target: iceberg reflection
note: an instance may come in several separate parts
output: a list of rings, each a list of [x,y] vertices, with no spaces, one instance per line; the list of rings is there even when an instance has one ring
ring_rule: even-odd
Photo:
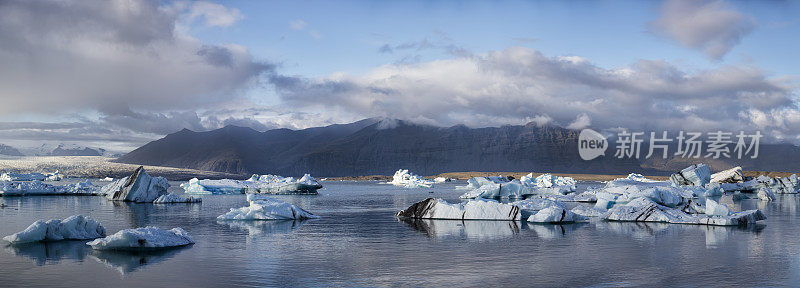
[[[190,247],[177,247],[179,248],[164,249],[149,251],[127,251],[105,250],[94,250],[88,255],[96,261],[116,270],[121,274],[124,275],[135,271],[146,265],[162,262],[173,257],[185,249]]]
[[[85,244],[87,240],[67,241],[45,242],[37,242],[8,245],[5,249],[16,256],[32,259],[38,266],[58,264],[62,260],[73,260],[78,263],[84,259],[91,248]]]
[[[472,240],[491,240],[509,237],[519,233],[520,229],[518,221],[491,221],[469,220],[465,221],[459,220],[443,220],[421,219],[405,218],[400,220],[420,232],[431,238],[464,238]]]
[[[217,221],[218,224],[225,224],[234,229],[240,229],[247,230],[250,237],[259,236],[264,236],[270,234],[286,234],[303,225],[305,222],[314,220],[271,220],[269,221]]]

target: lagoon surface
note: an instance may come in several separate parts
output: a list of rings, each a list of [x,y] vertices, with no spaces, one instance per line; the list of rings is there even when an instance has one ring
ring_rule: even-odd
[[[110,235],[122,229],[149,226],[165,228],[183,227],[197,243],[186,248],[143,254],[93,251],[81,241],[72,241],[9,246],[3,241],[0,256],[0,287],[60,287],[65,286],[110,287],[345,286],[591,286],[800,286],[800,196],[779,194],[775,202],[763,202],[757,199],[728,204],[734,211],[761,208],[769,218],[758,225],[746,227],[715,227],[669,224],[595,222],[564,225],[544,225],[498,221],[432,220],[405,222],[393,217],[394,213],[428,197],[436,197],[455,202],[463,191],[454,188],[466,182],[437,184],[435,188],[408,189],[372,182],[324,182],[320,195],[274,196],[279,200],[293,203],[323,218],[305,221],[217,222],[216,217],[232,208],[247,206],[245,195],[202,195],[203,203],[159,204],[114,203],[98,196],[41,196],[0,198],[7,206],[0,210],[0,237],[23,230],[37,219],[65,218],[75,214],[87,215],[101,222]],[[179,182],[172,182],[171,192],[180,192]],[[578,190],[601,183],[582,182]]]

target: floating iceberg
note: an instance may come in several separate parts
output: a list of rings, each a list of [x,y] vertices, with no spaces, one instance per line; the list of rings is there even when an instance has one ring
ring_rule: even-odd
[[[520,181],[515,179],[511,181],[502,183],[486,183],[481,186],[480,187],[464,193],[460,198],[467,199],[483,198],[484,199],[522,199],[528,196],[535,194],[535,190],[522,184]],[[551,188],[543,188],[547,190]]]
[[[767,218],[760,210],[751,210],[723,215],[715,215],[701,214],[707,209],[699,209],[688,204],[674,208],[661,205],[648,198],[637,198],[624,205],[617,205],[608,210],[601,218],[608,221],[661,222],[679,224],[714,225],[719,226],[731,226],[751,224]],[[716,207],[714,213],[720,213],[723,209]]]
[[[400,217],[426,219],[443,219],[466,220],[502,220],[517,221],[521,219],[521,212],[519,207],[513,205],[500,203],[495,201],[471,200],[464,203],[451,204],[441,199],[429,198],[413,204],[409,208],[399,211],[395,216]]]
[[[35,179],[34,181],[20,181],[16,182],[4,181],[0,181],[0,196],[14,196],[37,195],[102,195],[102,193],[97,186],[93,185],[89,180],[82,182],[58,186],[44,183]]]
[[[62,177],[57,170],[56,172],[52,173],[3,173],[0,177],[0,181],[58,181],[62,180]]]
[[[661,181],[649,179],[645,177],[640,174],[631,173],[625,178],[618,178],[614,180],[606,182],[606,187],[625,186],[631,185],[648,186],[672,186],[672,183],[669,181]]]
[[[460,186],[455,189],[461,190],[474,190],[488,184],[501,184],[509,182],[509,178],[500,175],[496,176],[484,177],[474,177],[467,180],[468,185],[464,186]]]
[[[189,197],[184,197],[180,195],[174,193],[170,193],[165,195],[160,196],[152,202],[156,204],[175,203],[192,203],[201,202],[203,198],[188,196]]]
[[[433,179],[434,183],[438,183],[451,182],[455,180],[455,179],[443,177],[437,177]]]
[[[710,182],[715,183],[740,183],[744,182],[745,176],[744,178],[743,172],[741,167],[735,167],[733,168],[715,173],[710,176]]]
[[[522,211],[522,217],[527,219],[528,222],[539,223],[565,223],[588,220],[586,217],[576,214],[567,209],[563,203],[549,199],[533,198],[509,203],[512,205],[519,207]]]
[[[150,250],[162,248],[176,247],[183,246],[195,243],[185,230],[178,228],[174,228],[170,230],[166,230],[150,226],[150,227],[122,230],[114,234],[104,238],[96,239],[86,244],[97,250]]]
[[[726,191],[737,191],[745,193],[760,193],[763,195],[762,199],[764,199],[771,194],[794,194],[800,192],[800,178],[799,180],[795,173],[787,177],[780,177],[772,178],[762,175],[754,179],[750,179],[742,182],[728,182],[719,184],[722,189]],[[763,189],[762,188],[770,191],[760,191]],[[769,198],[774,198],[774,195],[773,195]]]
[[[22,231],[3,238],[4,240],[13,244],[20,243],[47,241],[70,240],[81,240],[92,239],[106,236],[105,228],[97,221],[81,215],[74,215],[62,220],[54,219],[46,221],[40,220],[35,222]]]
[[[115,180],[115,179],[110,177],[107,177],[100,179],[97,181],[104,182],[111,182]]]
[[[705,187],[710,181],[711,177],[709,167],[706,165],[701,163],[699,164],[694,164],[684,169],[677,173],[670,175],[670,181],[676,186],[696,186]]]
[[[284,177],[273,175],[259,175],[255,174],[246,180],[234,180],[230,179],[212,180],[207,179],[201,180],[194,178],[188,182],[180,185],[187,193],[198,194],[241,194],[250,193],[273,194],[318,194],[317,190],[323,187],[311,175],[307,174],[296,180],[292,177]]]
[[[574,208],[570,210],[573,213],[586,217],[599,217],[603,215],[606,211],[604,210],[598,209],[592,206],[589,206],[579,205],[574,207]]]
[[[399,169],[393,176],[393,180],[387,183],[397,186],[408,188],[429,188],[433,186],[434,181],[428,180],[418,175],[412,173],[405,169]]]
[[[528,187],[551,188],[556,188],[565,192],[572,192],[576,191],[576,182],[574,178],[568,177],[563,177],[555,176],[549,173],[543,174],[533,178],[533,172],[521,177],[520,182],[524,185]],[[565,193],[559,193],[562,194],[567,194]]]
[[[248,194],[247,199],[250,205],[246,207],[238,208],[231,208],[229,212],[217,217],[218,220],[289,220],[293,219],[298,220],[317,218],[319,217],[292,204],[287,203],[268,198],[257,194]]]
[[[151,203],[162,195],[168,194],[167,190],[170,185],[166,179],[162,177],[153,177],[149,176],[141,165],[134,171],[132,175],[123,178],[102,187],[101,191],[109,200],[116,201],[122,201],[146,203]]]

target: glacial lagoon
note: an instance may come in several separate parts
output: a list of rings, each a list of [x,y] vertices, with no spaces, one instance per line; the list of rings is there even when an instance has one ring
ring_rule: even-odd
[[[111,234],[123,229],[148,226],[166,228],[181,227],[190,233],[197,244],[182,248],[143,253],[94,251],[80,240],[4,246],[0,254],[0,286],[49,287],[53,286],[176,287],[217,286],[480,286],[484,285],[569,286],[795,286],[800,285],[800,238],[799,195],[780,193],[772,203],[751,199],[727,204],[735,211],[760,208],[769,219],[747,227],[720,227],[655,223],[590,222],[558,225],[500,221],[402,220],[393,217],[396,212],[428,197],[442,198],[452,203],[458,202],[463,190],[456,190],[464,181],[435,184],[433,188],[408,189],[374,182],[324,182],[319,195],[280,195],[273,198],[303,207],[322,218],[303,221],[217,221],[217,216],[247,204],[245,195],[202,195],[203,203],[145,204],[112,202],[98,196],[37,196],[0,198],[6,206],[0,210],[0,237],[17,232],[39,219],[60,219],[76,214],[86,215],[101,222]],[[578,182],[579,191],[602,183]],[[178,182],[171,182],[170,192],[182,192]]]

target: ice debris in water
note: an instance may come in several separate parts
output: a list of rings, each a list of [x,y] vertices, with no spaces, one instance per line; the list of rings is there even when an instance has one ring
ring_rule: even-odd
[[[3,173],[0,177],[0,181],[35,181],[33,180],[40,181],[58,181],[62,180],[61,174],[57,171],[53,173]]]
[[[262,195],[256,194],[248,194],[247,199],[250,206],[238,208],[231,208],[228,213],[218,216],[217,220],[289,220],[293,219],[300,220],[305,219],[320,218],[309,212],[302,209],[295,205],[268,198]]]
[[[317,190],[324,187],[308,173],[299,179],[274,175],[261,175],[255,174],[246,180],[239,180],[225,179],[215,180],[205,179],[201,180],[194,178],[188,182],[180,185],[186,193],[199,194],[240,194],[251,193],[274,194],[318,194]]]
[[[185,197],[175,193],[170,193],[165,195],[159,196],[153,203],[159,204],[172,203],[189,203],[202,202],[202,198],[189,196]]]
[[[37,195],[103,195],[99,188],[100,187],[94,185],[88,180],[81,182],[63,185],[53,185],[42,182],[38,180],[32,181],[0,181],[0,196],[14,196]]]
[[[183,246],[195,243],[192,238],[186,231],[181,228],[175,228],[166,230],[156,227],[149,226],[144,228],[126,229],[104,238],[96,239],[86,244],[97,250],[150,250],[162,248],[176,247]]]
[[[508,180],[500,175],[493,178],[485,177],[475,177],[468,180],[468,185],[463,188],[471,190],[459,197],[466,199],[482,198],[485,199],[521,199],[529,197],[532,195],[564,195],[576,191],[576,181],[570,177],[560,177],[549,174],[544,174],[534,177],[532,172],[518,180]]]
[[[54,219],[46,221],[38,220],[22,231],[2,238],[12,244],[43,241],[72,240],[81,240],[92,239],[106,236],[106,230],[99,222],[83,215],[74,215],[62,220]]]
[[[420,176],[410,172],[406,169],[397,170],[393,176],[393,180],[387,183],[397,186],[408,188],[429,188],[433,186],[434,181],[428,180]]]
[[[162,177],[153,177],[149,176],[141,165],[134,171],[132,175],[123,178],[102,187],[101,192],[105,195],[107,199],[114,201],[122,201],[146,203],[151,203],[162,195],[166,195],[170,185],[166,179]]]

